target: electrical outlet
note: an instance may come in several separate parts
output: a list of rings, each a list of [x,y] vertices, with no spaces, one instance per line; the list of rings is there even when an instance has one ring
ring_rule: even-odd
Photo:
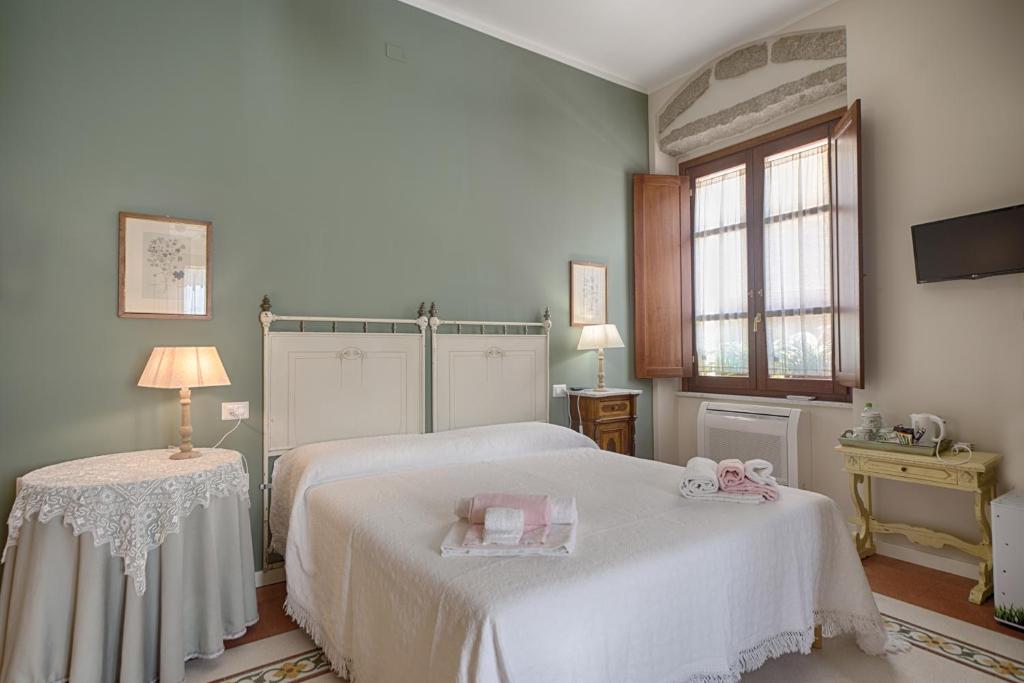
[[[221,419],[225,421],[232,420],[249,419],[249,401],[242,402],[222,402],[221,406],[222,410],[222,415]]]
[[[558,398],[565,397],[567,394],[567,388],[565,384],[557,384],[552,386],[552,398]]]

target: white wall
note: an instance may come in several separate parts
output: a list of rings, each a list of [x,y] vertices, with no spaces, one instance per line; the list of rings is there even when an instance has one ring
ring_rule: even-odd
[[[1024,110],[1024,3],[1017,0],[842,0],[785,29],[800,30],[841,25],[847,26],[848,98],[862,100],[867,389],[855,392],[851,409],[812,408],[815,489],[830,496],[852,513],[846,478],[832,449],[839,431],[854,424],[861,404],[872,400],[891,421],[906,421],[910,412],[932,412],[947,418],[954,436],[1004,455],[1000,491],[1024,487],[1024,279],[1024,275],[923,285],[915,283],[910,225],[1024,202],[1024,133],[1020,124]],[[972,537],[977,534],[970,495],[882,481],[875,488],[878,515],[937,527]],[[657,458],[676,463],[695,449],[694,420],[699,399],[675,396],[676,382],[665,380],[655,382],[655,442]],[[966,558],[953,550],[914,549],[891,551],[933,565],[935,557]],[[651,162],[653,173],[675,173],[677,162],[659,153],[651,125]],[[678,82],[650,95],[651,119],[674,92]],[[884,537],[893,544],[908,545],[897,537]],[[793,121],[818,113],[810,109]]]

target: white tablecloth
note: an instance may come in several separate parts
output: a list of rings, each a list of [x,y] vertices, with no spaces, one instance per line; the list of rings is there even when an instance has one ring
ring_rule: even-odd
[[[0,594],[0,682],[79,681],[91,683],[163,681],[182,681],[186,659],[219,655],[224,639],[240,636],[257,618],[253,558],[249,518],[248,477],[238,452],[205,450],[202,458],[171,462],[168,449],[90,458],[44,468],[23,477],[11,515]]]

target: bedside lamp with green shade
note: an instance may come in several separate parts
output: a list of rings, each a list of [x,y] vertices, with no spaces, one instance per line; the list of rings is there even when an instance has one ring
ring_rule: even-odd
[[[625,346],[614,324],[603,324],[584,326],[577,350],[597,350],[598,358],[598,383],[594,391],[607,391],[608,389],[605,384],[604,353],[604,348],[621,348]]]
[[[202,454],[193,450],[191,439],[192,431],[190,418],[191,388],[230,385],[230,381],[215,347],[155,347],[138,382],[138,386],[180,390],[181,415],[180,435],[181,439],[179,450],[171,455],[170,459],[184,459],[197,457]]]

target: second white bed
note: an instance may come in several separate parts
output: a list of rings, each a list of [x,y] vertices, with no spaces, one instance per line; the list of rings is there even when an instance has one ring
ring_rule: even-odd
[[[323,647],[337,669],[363,683],[402,681],[644,682],[731,679],[779,654],[809,650],[815,624],[822,625],[826,636],[853,630],[866,653],[883,653],[887,636],[845,525],[834,503],[823,496],[785,487],[778,503],[750,505],[685,500],[678,493],[681,468],[600,451],[571,431],[547,424],[488,427],[444,434],[352,440],[303,447],[284,458],[275,482],[274,531],[287,565],[289,611]],[[574,555],[542,558],[441,558],[438,547],[454,520],[455,499],[490,490],[576,496],[580,518]]]

